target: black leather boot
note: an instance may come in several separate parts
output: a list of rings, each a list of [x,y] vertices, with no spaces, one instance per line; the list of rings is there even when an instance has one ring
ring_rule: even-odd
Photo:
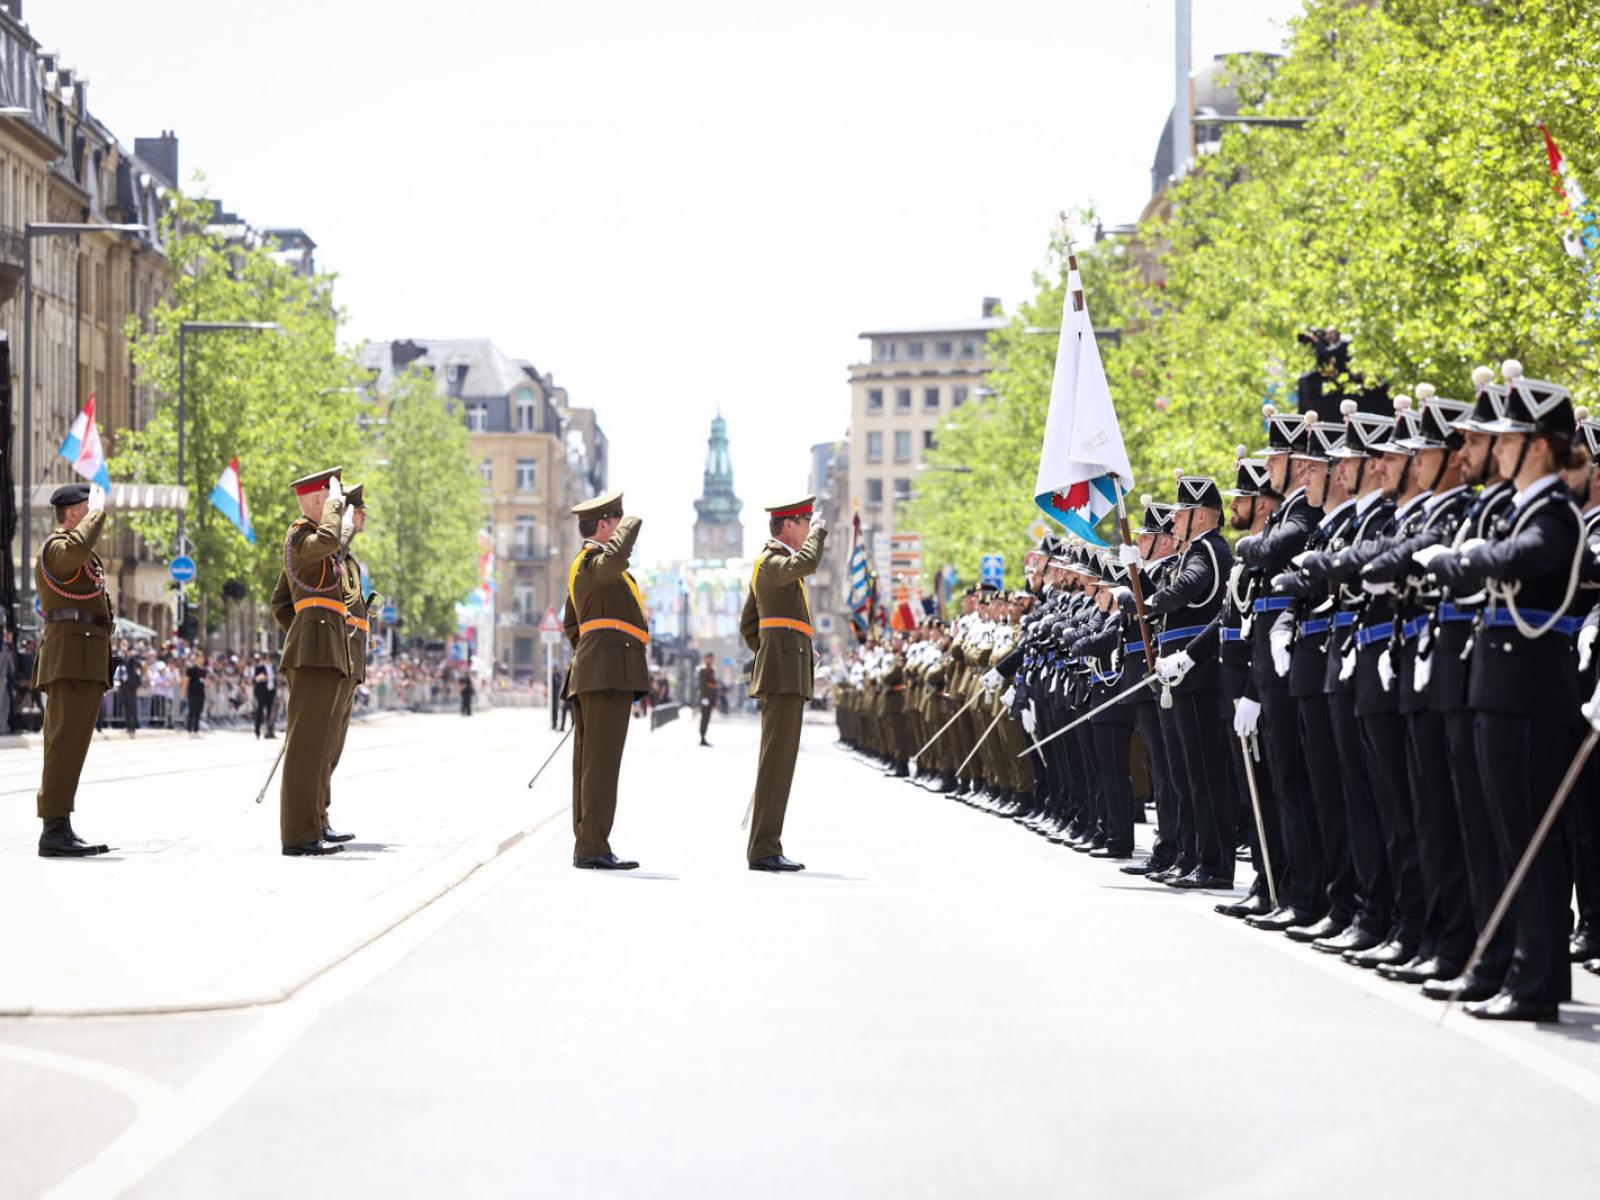
[[[109,849],[107,845],[88,844],[76,835],[71,826],[70,817],[44,819],[38,850],[40,857],[87,857],[106,853]]]

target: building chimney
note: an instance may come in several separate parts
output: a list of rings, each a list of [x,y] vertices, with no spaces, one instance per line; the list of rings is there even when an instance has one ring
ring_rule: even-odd
[[[168,187],[176,188],[179,184],[179,146],[177,136],[170,130],[164,130],[159,137],[135,139],[135,154],[150,167]]]
[[[982,317],[987,318],[999,315],[1001,307],[1001,302],[999,298],[991,297],[984,297],[982,303]]]

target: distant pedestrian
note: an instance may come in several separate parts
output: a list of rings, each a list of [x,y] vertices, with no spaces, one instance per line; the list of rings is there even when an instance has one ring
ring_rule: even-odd
[[[11,727],[11,716],[13,695],[17,679],[17,666],[13,651],[13,634],[8,630],[3,632],[3,643],[0,643],[0,735],[9,734]]]
[[[187,685],[187,730],[191,736],[198,736],[206,697],[206,680],[208,672],[206,654],[202,651],[197,651],[193,661],[186,671]]]
[[[566,730],[571,710],[570,702],[564,695],[565,674],[559,665],[552,666],[551,683],[551,721],[552,731],[562,732]]]
[[[706,653],[698,673],[700,716],[700,746],[709,746],[706,736],[713,710],[716,706],[721,689],[714,663],[714,655]]]
[[[114,676],[125,717],[125,729],[130,737],[135,736],[139,725],[138,703],[139,691],[143,683],[143,666],[141,657],[128,640],[123,638],[119,647],[119,656],[114,671]]]
[[[273,724],[273,713],[275,694],[275,673],[272,665],[264,655],[258,655],[251,676],[252,688],[254,733],[259,740],[263,735],[263,725],[265,725],[265,736],[271,739],[274,735]]]
[[[464,674],[459,688],[460,700],[460,714],[469,718],[472,714],[472,706],[475,693],[475,687],[470,671]]]

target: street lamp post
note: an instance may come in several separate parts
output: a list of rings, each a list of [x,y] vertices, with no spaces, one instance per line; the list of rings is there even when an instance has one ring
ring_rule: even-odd
[[[21,567],[26,589],[23,594],[31,595],[31,532],[33,479],[32,472],[32,342],[33,320],[32,290],[33,286],[33,240],[38,237],[55,236],[76,236],[83,233],[106,232],[140,233],[149,231],[144,224],[122,224],[30,222],[24,225],[24,269],[23,292],[24,322],[22,437]]]
[[[177,486],[181,489],[185,482],[186,372],[186,339],[191,334],[236,331],[282,331],[281,325],[276,322],[256,321],[204,321],[193,320],[180,322],[178,328],[179,372],[177,426]],[[185,540],[186,508],[179,507],[176,553],[182,554]],[[180,630],[187,613],[185,583],[178,582],[178,623]]]

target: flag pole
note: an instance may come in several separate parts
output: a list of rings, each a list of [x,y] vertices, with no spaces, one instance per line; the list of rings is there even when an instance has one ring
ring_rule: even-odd
[[[1153,675],[1155,668],[1154,645],[1146,615],[1139,570],[1135,568],[1129,572],[1130,589],[1134,599],[1136,616],[1140,629],[1147,669]],[[1119,531],[1124,545],[1134,545],[1126,509],[1125,494],[1119,480],[1113,484],[1117,494],[1117,510]],[[1066,246],[1070,281],[1078,272],[1073,240],[1069,231],[1067,215],[1063,211],[1060,215]],[[1083,312],[1086,306],[1082,288],[1074,288],[1070,294],[1073,312]]]

